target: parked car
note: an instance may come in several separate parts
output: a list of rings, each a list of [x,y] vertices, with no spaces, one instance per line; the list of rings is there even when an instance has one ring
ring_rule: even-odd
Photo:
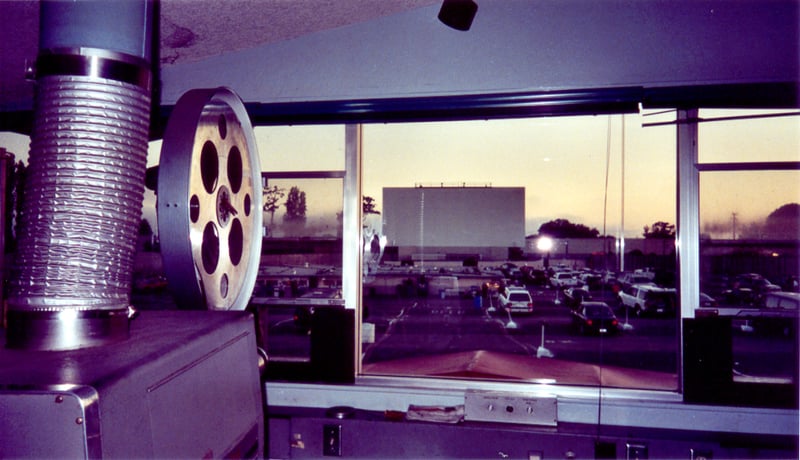
[[[762,308],[763,308],[770,312],[782,312],[786,314],[786,316],[796,317],[800,309],[800,293],[790,292],[771,292],[766,294],[762,300]]]
[[[736,283],[733,288],[725,290],[720,294],[720,302],[726,306],[751,306],[756,302],[756,297],[750,288],[745,288],[741,287]]]
[[[676,291],[672,288],[662,288],[652,283],[645,284],[637,284],[624,288],[619,292],[618,296],[621,306],[632,311],[637,316],[664,316],[671,317],[675,315],[676,311]]]
[[[500,303],[502,308],[512,312],[533,313],[533,301],[529,292],[525,288],[509,287],[504,292],[499,295]]]
[[[582,303],[578,309],[571,310],[572,324],[574,329],[581,334],[607,334],[611,335],[619,333],[619,323],[615,315],[609,306],[605,302],[588,301]]]
[[[758,314],[755,314],[750,324],[757,333],[777,335],[790,336],[796,333],[800,316],[800,293],[788,292],[769,292],[762,298]]]
[[[788,292],[800,293],[800,277],[796,276],[787,276],[781,284],[783,291]]]
[[[499,266],[499,270],[503,273],[506,278],[513,281],[521,281],[523,276],[522,272],[519,267],[515,264],[511,263],[504,263]]]
[[[700,305],[701,308],[714,308],[718,306],[718,302],[714,298],[709,295],[705,293],[701,292],[699,295]]]
[[[732,282],[731,289],[749,289],[752,294],[752,302],[759,304],[761,303],[765,295],[771,292],[777,292],[781,291],[781,287],[771,282],[760,274],[752,273],[746,273],[735,276]]]
[[[564,294],[564,299],[563,303],[569,307],[574,309],[577,308],[584,302],[592,299],[592,295],[586,287],[573,287],[565,290],[563,294]]]
[[[717,299],[721,299],[725,291],[729,289],[730,283],[729,276],[717,274],[713,274],[701,278],[702,286],[701,284],[702,291]]]
[[[626,273],[622,273],[617,279],[619,283],[623,289],[630,287],[637,284],[642,284],[653,283],[654,277],[648,272],[640,272]]]
[[[573,272],[556,272],[550,279],[551,286],[557,289],[561,289],[578,286],[580,285],[580,281]]]
[[[538,269],[528,266],[524,266],[520,268],[523,275],[523,283],[527,285],[538,286],[544,286],[548,284],[548,278],[546,273],[544,270]]]
[[[586,286],[590,290],[598,290],[602,288],[602,279],[600,274],[592,272],[584,272],[579,275],[579,279],[582,284]]]

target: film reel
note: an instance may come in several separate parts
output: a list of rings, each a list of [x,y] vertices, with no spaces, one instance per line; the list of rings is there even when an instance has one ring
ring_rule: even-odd
[[[247,306],[256,280],[260,258],[262,227],[261,169],[252,127],[241,99],[228,88],[190,90],[179,99],[170,117],[163,139],[158,176],[157,198],[158,225],[164,271],[176,302],[181,309],[242,310]]]

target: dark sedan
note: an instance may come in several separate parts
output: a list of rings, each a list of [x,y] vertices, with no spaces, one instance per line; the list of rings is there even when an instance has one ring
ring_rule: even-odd
[[[591,300],[592,296],[587,287],[574,287],[566,289],[563,293],[564,300],[563,303],[570,308],[575,309],[579,308],[582,303]]]
[[[619,331],[619,323],[615,315],[609,306],[605,302],[584,301],[578,308],[571,310],[572,320],[572,324],[575,330],[582,334],[617,334]]]

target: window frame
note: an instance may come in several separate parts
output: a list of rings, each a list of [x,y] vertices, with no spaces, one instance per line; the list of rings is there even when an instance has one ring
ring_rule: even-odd
[[[644,393],[658,401],[665,400],[672,401],[681,400],[681,364],[677,365],[678,387],[674,390],[643,390],[631,388],[613,388],[582,386],[563,384],[543,384],[527,382],[501,381],[488,381],[465,379],[410,376],[395,376],[364,374],[362,368],[361,330],[356,326],[355,345],[356,352],[355,361],[355,382],[368,385],[402,387],[407,384],[416,387],[422,381],[424,385],[456,387],[463,391],[473,391],[479,388],[501,388],[505,391],[533,391],[559,395],[563,394],[578,395],[582,397],[597,397],[597,390],[601,391],[606,395],[612,395],[626,399],[634,395],[641,397]],[[348,298],[343,291],[346,308],[356,308],[355,318],[361,318],[363,296],[361,289],[361,266],[363,253],[360,243],[362,239],[361,226],[357,225],[358,235],[353,246],[343,246],[343,260],[358,261],[357,270],[343,272],[343,285],[348,275],[355,278],[348,281],[349,285],[358,285],[359,289],[353,293],[354,297]],[[354,147],[346,149],[345,154],[356,158],[346,158],[346,164],[358,165],[359,171],[363,154],[361,147],[361,124],[349,124],[345,126],[353,126],[351,133],[352,139],[346,138],[347,145]],[[356,222],[361,223],[361,195],[349,196],[345,194],[345,202],[350,201],[358,211]],[[361,176],[359,172],[359,189],[361,185]],[[677,342],[675,352],[680,353]],[[680,335],[676,338],[680,343]],[[678,355],[679,362],[682,355]]]
[[[553,117],[563,115],[623,114],[643,108],[678,108],[675,125],[677,142],[676,217],[677,294],[681,305],[680,319],[694,318],[694,305],[699,305],[699,171],[710,166],[698,164],[697,139],[697,108],[794,108],[799,107],[796,84],[760,85],[733,85],[705,88],[646,90],[639,88],[516,94],[451,96],[371,101],[330,101],[294,104],[258,105],[253,123],[263,125],[297,123],[344,123],[346,132],[343,249],[343,294],[346,307],[355,309],[358,318],[362,309],[361,286],[362,249],[361,244],[361,124],[417,121],[453,121],[470,119]],[[655,428],[679,429],[683,427],[683,343],[676,344],[680,359],[677,391],[662,391],[555,385],[524,382],[498,382],[477,380],[363,375],[361,368],[361,331],[357,320],[354,335],[356,353],[354,384],[342,386],[280,382],[268,382],[271,392],[280,392],[271,404],[281,405],[292,400],[292,394],[302,394],[307,407],[327,407],[349,403],[366,409],[385,410],[404,410],[411,404],[463,403],[464,395],[473,391],[494,391],[531,394],[553,395],[568,404],[559,407],[559,422],[618,424],[614,419],[615,411],[641,406],[664,411],[669,415],[661,419],[650,417],[638,419],[625,412],[626,423]],[[777,419],[784,421],[780,427],[791,435],[798,410],[726,407],[731,412],[745,412],[754,420],[765,416],[774,427]],[[697,424],[707,429],[728,431],[719,425],[720,413],[718,409],[698,412]],[[771,99],[753,99],[753,86],[759,95],[774,87]],[[752,164],[737,164],[736,167],[759,167]],[[798,169],[800,163],[780,167]],[[680,324],[678,342],[685,333]],[[599,414],[597,403],[603,404],[603,414]]]
[[[680,391],[686,402],[731,405],[730,394],[737,394],[737,404],[777,407],[794,404],[794,410],[797,411],[797,393],[798,383],[796,375],[793,385],[736,383],[731,377],[715,374],[707,377],[719,379],[714,390],[707,389],[706,385],[694,383],[696,370],[687,369],[695,359],[704,359],[702,351],[685,349],[687,328],[694,334],[705,327],[700,324],[711,325],[708,318],[704,320],[697,316],[696,307],[700,305],[700,242],[701,238],[700,215],[700,172],[800,171],[800,161],[730,162],[704,162],[700,160],[698,136],[700,123],[738,119],[746,119],[747,117],[729,117],[707,120],[700,119],[699,109],[678,110],[677,128],[678,142],[678,168],[677,187],[679,196],[678,203],[678,222],[676,226],[676,236],[679,286],[678,297],[681,306],[680,343]],[[795,350],[795,369],[797,369],[799,351]],[[799,112],[775,116],[799,116]],[[762,115],[753,118],[766,118]],[[730,322],[726,327],[730,330]]]

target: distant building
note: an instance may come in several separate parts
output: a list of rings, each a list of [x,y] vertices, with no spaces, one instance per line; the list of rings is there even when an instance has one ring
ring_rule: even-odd
[[[470,256],[485,260],[509,259],[509,253],[525,251],[525,187],[457,186],[443,186],[432,187],[394,188],[383,188],[382,232],[386,237],[389,250],[386,255],[403,260],[463,260]]]
[[[625,262],[621,263],[619,256],[619,241],[615,238],[554,238],[552,242],[552,248],[547,252],[537,249],[538,235],[528,235],[526,239],[525,253],[528,260],[539,260],[547,255],[550,266],[564,266],[575,268],[607,269],[617,271],[622,269],[631,270],[646,268],[656,268],[674,270],[675,260],[675,239],[650,238],[626,238],[622,249],[625,255]]]
[[[606,253],[617,253],[619,249],[617,246],[618,242],[616,238],[555,238],[550,253],[551,258],[578,259],[591,255]],[[669,255],[675,253],[675,240],[659,238],[626,238],[624,242],[624,252],[659,255]],[[541,250],[537,249],[538,235],[528,235],[526,239],[526,253],[543,255]]]

